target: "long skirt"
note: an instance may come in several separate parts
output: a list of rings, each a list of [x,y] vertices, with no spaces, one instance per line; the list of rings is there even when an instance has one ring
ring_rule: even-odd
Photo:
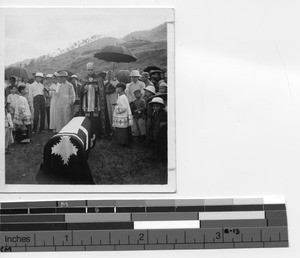
[[[121,145],[129,145],[132,141],[132,133],[130,125],[129,127],[125,128],[115,128],[115,135],[117,143]]]

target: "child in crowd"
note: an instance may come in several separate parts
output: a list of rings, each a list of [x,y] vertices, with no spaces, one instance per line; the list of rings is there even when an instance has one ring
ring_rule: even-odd
[[[153,86],[148,86],[144,89],[145,93],[144,95],[144,99],[146,102],[146,130],[147,142],[149,143],[153,143],[153,131],[152,118],[153,110],[151,105],[149,105],[149,99],[155,95],[156,94],[155,87]]]
[[[134,101],[132,106],[133,118],[133,135],[138,137],[139,140],[145,140],[146,136],[146,131],[145,114],[146,104],[145,100],[141,98],[142,96],[141,92],[140,90],[136,90],[134,93],[136,99]]]
[[[116,139],[119,144],[124,147],[128,147],[132,140],[132,137],[131,126],[133,123],[131,110],[126,94],[125,95],[126,84],[122,83],[118,83],[116,86],[116,91],[118,94],[118,98],[115,107],[113,115],[113,126],[115,129],[115,133]]]
[[[6,154],[10,154],[9,149],[10,149],[10,145],[14,142],[12,133],[13,127],[13,123],[11,115],[9,112],[10,108],[9,105],[11,105],[7,102],[6,101],[5,108],[5,152]]]
[[[167,110],[168,103],[167,98],[167,84],[165,82],[161,82],[159,85],[159,93],[158,91],[157,95],[161,95],[162,99],[163,98],[165,106],[165,110]]]
[[[19,97],[16,104],[15,112],[13,121],[15,125],[16,129],[16,139],[15,137],[16,142],[21,143],[30,143],[30,140],[32,132],[31,126],[32,122],[31,112],[29,107],[28,102],[25,96],[27,93],[26,86],[22,85],[18,87],[18,91],[19,91],[21,95]]]
[[[167,93],[167,84],[165,82],[161,82],[159,85],[159,93]]]
[[[10,109],[9,111],[13,120],[14,116],[14,115],[17,101],[19,97],[17,89],[17,87],[18,86],[14,85],[10,87],[10,93],[7,97],[7,101],[10,105]]]
[[[152,121],[153,119],[153,125],[155,148],[155,152],[156,158],[160,160],[165,161],[167,160],[167,113],[165,109],[164,110],[165,106],[163,99],[159,97],[154,97],[150,103],[148,104],[152,106],[154,111],[153,114]]]

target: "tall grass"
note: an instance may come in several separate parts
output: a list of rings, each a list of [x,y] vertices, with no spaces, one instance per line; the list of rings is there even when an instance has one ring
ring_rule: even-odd
[[[124,148],[118,145],[113,138],[98,140],[95,147],[91,150],[88,162],[96,183],[99,184],[163,184],[167,183],[167,164],[163,162],[157,161],[154,158],[151,147],[144,143],[139,142],[135,140],[129,148]],[[5,156],[6,184],[36,184],[35,177],[39,170],[40,166],[43,161],[43,154],[44,146],[53,135],[51,132],[35,133],[30,144],[25,145],[13,144],[11,154]]]

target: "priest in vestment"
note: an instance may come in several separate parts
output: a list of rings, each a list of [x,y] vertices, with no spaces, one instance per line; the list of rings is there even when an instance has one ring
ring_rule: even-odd
[[[81,109],[82,115],[89,118],[92,124],[93,129],[95,132],[97,138],[102,138],[106,136],[111,130],[107,108],[105,92],[103,83],[103,79],[99,76],[95,74],[95,69],[94,64],[90,62],[87,65],[87,70],[88,74],[83,78],[80,94]]]

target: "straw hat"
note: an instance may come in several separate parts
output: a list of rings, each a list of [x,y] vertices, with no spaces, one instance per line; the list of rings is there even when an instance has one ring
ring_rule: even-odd
[[[43,73],[39,72],[37,72],[34,77],[39,77],[44,78],[44,77]]]
[[[141,77],[141,76],[138,70],[132,70],[129,76],[132,77]]]
[[[75,74],[70,77],[72,78],[76,78],[78,80],[77,74],[76,76]]]
[[[161,104],[164,108],[165,106],[163,99],[159,97],[154,97],[151,102],[148,103],[151,104],[155,104],[153,103]]]
[[[68,73],[65,71],[61,71],[59,76],[62,77],[69,77]]]
[[[142,76],[145,75],[148,79],[150,77],[148,72],[144,72],[143,71]]]
[[[150,85],[148,86],[143,90],[146,90],[152,92],[154,95],[156,92],[155,87]]]
[[[52,74],[48,74],[47,73],[46,78],[52,78],[54,76]]]
[[[59,77],[61,75],[57,72],[55,72],[54,75],[54,77]]]

